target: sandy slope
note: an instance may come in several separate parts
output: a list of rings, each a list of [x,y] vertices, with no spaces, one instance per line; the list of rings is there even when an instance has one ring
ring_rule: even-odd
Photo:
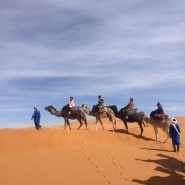
[[[178,119],[182,131],[181,138],[182,145],[179,153],[173,153],[170,138],[165,144],[161,142],[166,138],[165,134],[159,129],[159,136],[160,142],[154,141],[155,136],[152,126],[144,128],[143,138],[139,138],[140,129],[136,123],[128,123],[130,134],[126,134],[123,123],[117,119],[117,132],[111,132],[112,126],[105,118],[104,120],[105,130],[103,131],[100,126],[98,131],[95,130],[94,120],[88,120],[88,130],[83,126],[78,132],[76,129],[80,123],[73,123],[71,126],[73,130],[64,130],[62,126],[45,127],[41,130],[37,131],[33,127],[20,129],[0,129],[0,185],[60,185],[64,184],[71,185],[119,185],[124,184],[129,185],[133,184],[160,185],[181,185],[185,183],[185,118],[182,117]]]

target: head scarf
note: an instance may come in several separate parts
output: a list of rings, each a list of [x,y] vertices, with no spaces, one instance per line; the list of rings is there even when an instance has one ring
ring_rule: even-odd
[[[176,124],[177,122],[176,118],[172,118],[172,123]]]

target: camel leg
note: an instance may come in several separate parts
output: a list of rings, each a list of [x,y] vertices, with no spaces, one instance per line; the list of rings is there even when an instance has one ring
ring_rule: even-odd
[[[143,129],[142,124],[144,123],[142,122],[138,122],[139,128],[140,126],[141,134],[140,132],[140,137],[142,137]]]
[[[113,133],[116,129],[116,120],[113,119]]]
[[[156,141],[158,141],[158,131],[156,127],[155,128]]]
[[[126,133],[128,134],[129,133],[128,130],[128,126],[126,121],[123,121],[124,124],[126,129]]]
[[[98,130],[98,122],[96,122],[96,130]]]
[[[113,132],[115,132],[116,128],[116,126],[113,122]]]
[[[99,121],[101,125],[103,130],[104,130],[103,122],[102,122],[100,118],[99,117]]]
[[[96,123],[96,130],[98,130],[98,123]]]
[[[148,127],[148,124],[147,123],[143,121],[143,125],[144,127]]]
[[[70,130],[71,130],[70,124],[68,118],[67,120],[67,124]]]
[[[169,134],[167,134],[167,138],[165,139],[163,143],[167,143],[166,142],[169,138]]]
[[[158,132],[156,124],[155,123],[151,125],[153,126],[156,138],[156,141],[158,141]]]
[[[113,128],[113,132],[115,132],[116,128],[116,121],[113,117],[112,120]]]
[[[101,125],[103,130],[104,130],[104,128],[103,123],[99,117],[96,117],[96,130],[98,130],[98,121],[99,121]]]
[[[98,118],[96,116],[96,130],[98,130]]]
[[[79,128],[76,130],[79,130],[83,124],[81,120],[78,120],[80,124]]]
[[[64,130],[66,130],[66,127],[67,121],[68,120],[64,119],[65,123],[64,124]]]
[[[113,133],[115,131],[116,127],[116,120],[114,118],[113,114],[109,112],[107,112],[107,116],[110,122],[112,122],[113,128]]]
[[[76,130],[79,130],[83,124],[84,123],[80,123],[80,125],[78,129]]]
[[[87,121],[84,121],[86,129],[87,131]]]
[[[96,130],[98,130],[98,121],[99,121],[101,125],[103,130],[104,130],[103,122],[101,121],[100,117],[96,117]]]
[[[85,119],[81,118],[81,121],[82,119],[85,124],[86,129],[87,131],[87,120],[88,119],[84,118]]]
[[[164,141],[163,143],[167,143],[166,142],[169,138],[169,131],[167,127],[166,127],[162,130],[166,133],[167,137]]]

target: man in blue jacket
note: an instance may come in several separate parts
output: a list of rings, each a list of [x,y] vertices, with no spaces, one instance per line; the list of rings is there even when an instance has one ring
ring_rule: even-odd
[[[34,112],[32,116],[31,120],[34,120],[35,127],[38,131],[42,126],[40,124],[40,116],[41,118],[40,110],[39,110],[37,105],[35,105],[34,108]]]
[[[181,133],[179,125],[177,122],[178,121],[174,118],[172,118],[172,123],[170,125],[169,132],[171,140],[172,138],[172,143],[174,150],[175,153],[177,150],[177,153],[180,149],[180,133]],[[176,147],[177,145],[177,149]]]

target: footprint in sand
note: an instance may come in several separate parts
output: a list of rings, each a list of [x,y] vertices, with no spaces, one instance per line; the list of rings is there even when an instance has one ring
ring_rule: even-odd
[[[106,150],[108,149],[104,148],[106,147],[100,149],[104,149],[103,150],[105,154],[105,155],[110,162],[118,169],[118,174],[121,176],[123,176],[123,166],[118,164],[117,164],[116,160],[112,157],[110,152]]]
[[[81,142],[82,145],[78,151],[79,152],[82,154],[87,161],[92,167],[93,168],[95,168],[97,173],[101,175],[100,176],[104,177],[102,178],[106,180],[107,184],[112,184],[110,180],[106,178],[108,177],[106,175],[101,173],[101,170],[100,170],[98,165],[93,162],[93,161],[88,155],[85,151],[85,146],[83,142]],[[113,162],[111,162],[115,165],[116,164],[113,158],[110,157],[110,153],[109,150],[106,154],[106,155],[107,158],[111,158]],[[105,151],[107,151],[106,149]]]

